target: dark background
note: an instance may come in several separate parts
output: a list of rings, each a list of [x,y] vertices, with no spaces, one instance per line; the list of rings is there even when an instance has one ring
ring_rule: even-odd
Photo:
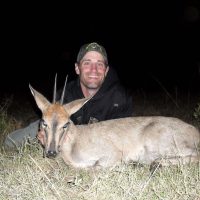
[[[143,90],[150,91],[162,90],[164,88],[170,91],[177,88],[181,91],[198,93],[200,84],[200,15],[199,2],[195,0],[191,1],[176,1],[164,3],[147,3],[142,1],[129,5],[124,2],[116,3],[110,8],[103,2],[93,2],[90,7],[80,5],[80,2],[76,2],[74,6],[48,4],[44,5],[29,5],[19,4],[5,5],[2,18],[1,29],[2,56],[1,63],[0,87],[1,95],[8,94],[16,94],[31,95],[28,86],[29,82],[36,89],[44,93],[52,92],[55,73],[58,73],[58,85],[62,85],[67,74],[69,75],[69,79],[75,79],[74,65],[80,46],[89,42],[97,42],[106,48],[110,65],[116,68],[120,79],[123,85],[134,90],[142,88]]]

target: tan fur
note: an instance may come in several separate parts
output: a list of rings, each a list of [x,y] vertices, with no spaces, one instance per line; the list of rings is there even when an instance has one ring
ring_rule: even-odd
[[[70,165],[76,168],[105,167],[109,167],[117,165],[123,162],[137,162],[145,164],[150,164],[158,162],[166,166],[172,164],[195,162],[199,162],[199,157],[197,147],[200,142],[200,133],[195,127],[176,118],[159,116],[151,117],[133,117],[109,120],[87,125],[74,125],[70,118],[71,115],[81,108],[88,99],[77,100],[64,105],[57,104],[52,104],[44,97],[30,86],[33,95],[39,108],[42,111],[44,123],[41,127],[39,134],[39,139],[44,146],[46,154],[55,155],[60,153],[66,164]]]

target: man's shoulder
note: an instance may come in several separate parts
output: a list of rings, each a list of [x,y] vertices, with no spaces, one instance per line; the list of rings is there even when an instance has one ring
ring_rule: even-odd
[[[66,89],[72,89],[76,87],[78,87],[78,83],[77,79],[76,79],[69,81],[66,85]]]
[[[78,98],[79,98],[79,89],[80,91],[77,79],[76,79],[74,80],[73,80],[67,83],[65,89],[64,98],[64,102],[69,102],[74,100]],[[62,93],[64,88],[60,88],[57,93],[57,99],[60,99]]]
[[[72,90],[72,89],[76,87],[76,81],[74,80],[71,81],[66,83],[65,90],[66,91]],[[62,87],[61,86],[58,90],[59,94],[60,93],[62,92],[64,88]]]
[[[112,105],[112,102],[117,102],[121,104],[121,103],[124,104],[127,102],[131,101],[132,100],[132,96],[131,91],[130,91],[124,87],[124,86],[119,83],[117,83],[113,85],[106,92],[102,94],[104,95],[101,95],[102,98],[100,99],[105,99],[102,101],[107,101],[111,103]]]
[[[123,85],[119,82],[117,82],[114,86],[113,84],[113,88],[111,90],[115,93],[119,95],[131,95],[131,93],[130,89],[129,89]]]

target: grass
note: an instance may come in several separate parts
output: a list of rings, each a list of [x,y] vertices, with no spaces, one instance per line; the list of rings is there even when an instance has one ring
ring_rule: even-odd
[[[93,199],[102,200],[111,199],[115,200],[150,199],[191,199],[191,200],[200,198],[200,164],[195,164],[184,166],[181,165],[157,169],[152,176],[149,170],[149,166],[136,166],[132,164],[127,165],[123,164],[115,168],[98,171],[75,170],[65,165],[61,159],[52,160],[42,157],[42,148],[37,144],[32,144],[23,149],[23,151],[17,152],[2,153],[0,165],[1,172],[0,179],[0,199],[55,199],[70,199],[74,200]]]
[[[31,143],[27,143],[21,148],[16,151],[6,151],[2,148],[0,154],[0,199],[4,200],[19,200],[23,199],[50,200],[64,199],[75,200],[155,200],[165,199],[182,200],[187,199],[196,200],[200,200],[200,163],[197,164],[173,166],[156,169],[152,175],[149,170],[149,166],[143,166],[130,164],[128,165],[123,164],[115,168],[96,171],[77,170],[65,165],[61,158],[53,160],[47,158],[43,158],[43,150],[36,140]],[[194,109],[200,97],[191,97],[185,94],[185,98],[174,98],[171,92],[171,96],[162,94],[156,95],[152,93],[150,94],[139,89],[133,94],[134,98],[135,110],[134,115],[161,115],[178,117],[198,126],[197,120],[193,116]],[[21,126],[21,119],[9,111],[9,106],[13,103],[8,99],[2,102],[0,117],[0,131],[1,146],[7,133]],[[171,100],[172,96],[176,101],[176,104]]]
[[[7,111],[12,101],[12,99],[10,98],[6,98],[1,101],[0,108],[0,146],[2,146],[4,139],[7,134],[8,133],[14,129],[18,128],[17,125],[17,121],[15,121],[15,119],[10,116],[9,117]]]

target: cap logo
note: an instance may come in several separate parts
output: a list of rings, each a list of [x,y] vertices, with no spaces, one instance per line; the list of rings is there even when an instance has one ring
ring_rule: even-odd
[[[86,48],[87,51],[92,50],[92,49],[97,50],[101,52],[102,52],[102,48],[96,43],[92,43],[88,44],[88,46]]]

